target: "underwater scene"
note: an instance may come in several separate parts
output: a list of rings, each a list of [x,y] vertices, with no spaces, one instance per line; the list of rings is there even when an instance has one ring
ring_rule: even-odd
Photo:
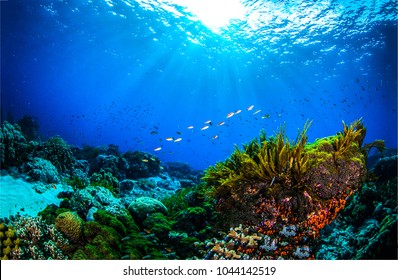
[[[226,260],[376,260],[397,259],[397,2],[393,0],[324,0],[320,1],[230,0],[15,0],[1,2],[0,239],[1,260]]]

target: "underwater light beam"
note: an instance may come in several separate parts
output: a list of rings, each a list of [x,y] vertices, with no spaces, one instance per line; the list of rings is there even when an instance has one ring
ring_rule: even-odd
[[[245,16],[246,12],[245,8],[242,4],[240,0],[173,0],[174,4],[178,5],[185,8],[187,13],[188,12],[194,16],[206,26],[216,33],[219,32],[221,28],[225,28],[230,24],[231,20],[243,20]]]

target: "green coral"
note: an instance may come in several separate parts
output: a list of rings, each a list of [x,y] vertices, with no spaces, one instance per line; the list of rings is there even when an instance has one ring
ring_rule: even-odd
[[[94,173],[90,178],[91,183],[89,183],[93,186],[100,186],[104,187],[113,193],[117,195],[119,192],[119,182],[117,178],[112,175],[112,173],[101,170],[100,173]]]
[[[69,209],[65,208],[61,208],[57,206],[54,204],[49,204],[51,205],[47,205],[45,209],[44,209],[38,213],[38,216],[41,216],[44,221],[48,224],[55,224],[55,221],[58,215],[65,212],[70,211]]]
[[[122,236],[124,236],[127,234],[127,230],[123,223],[117,219],[117,218],[106,211],[102,210],[98,210],[94,213],[94,217],[97,222],[103,225],[105,225],[114,229]]]
[[[168,235],[171,230],[172,230],[173,224],[171,221],[169,221],[167,217],[161,213],[157,212],[150,214],[143,222],[143,226],[156,236],[162,239],[165,239]]]
[[[93,221],[84,224],[83,229],[83,234],[85,239],[87,243],[82,247],[80,248],[74,253],[72,258],[76,260],[113,260],[121,258],[121,251],[122,247],[120,234],[114,229],[100,224],[100,223]]]
[[[14,227],[5,225],[6,224],[2,223],[0,225],[0,259],[3,260],[13,259],[18,253],[20,244],[20,240]]]

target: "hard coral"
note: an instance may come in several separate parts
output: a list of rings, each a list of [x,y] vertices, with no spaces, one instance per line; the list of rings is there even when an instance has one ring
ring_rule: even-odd
[[[49,160],[60,172],[70,171],[73,166],[75,162],[75,159],[71,150],[68,144],[59,136],[49,138],[42,146],[41,149],[38,153],[39,157]]]
[[[81,239],[82,235],[83,220],[74,212],[68,211],[60,214],[59,214],[55,220],[55,227],[69,238],[69,240],[73,242],[77,242]]]
[[[27,141],[21,130],[20,126],[17,124],[13,125],[6,121],[5,120],[0,130],[0,165],[1,169],[2,169],[14,166],[18,166],[22,163],[27,159],[27,155],[28,145]]]

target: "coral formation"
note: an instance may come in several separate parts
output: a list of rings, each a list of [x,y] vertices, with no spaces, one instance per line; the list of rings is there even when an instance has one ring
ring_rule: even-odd
[[[135,219],[140,222],[144,221],[147,216],[152,213],[158,212],[161,213],[166,214],[168,210],[161,202],[153,198],[147,197],[139,197],[128,206],[128,209],[132,215]]]
[[[42,144],[40,148],[37,152],[38,156],[48,160],[59,170],[57,171],[63,172],[70,171],[73,166],[75,162],[75,159],[71,150],[68,144],[59,136],[49,138],[45,143]]]
[[[24,162],[27,158],[28,144],[26,139],[21,130],[20,126],[17,124],[13,125],[6,121],[4,121],[0,130],[0,168],[3,169],[10,167],[17,167]]]
[[[34,157],[31,161],[27,162],[24,168],[25,173],[33,180],[36,181],[40,181],[46,183],[58,183],[59,181],[59,175],[57,170],[53,164],[49,161],[45,159]]]
[[[145,178],[158,175],[160,171],[160,161],[157,157],[150,155],[152,154],[136,151],[129,151],[123,154],[123,160],[120,160],[119,165],[119,170],[125,174],[125,178],[132,179]]]
[[[49,225],[39,217],[21,217],[13,224],[21,241],[18,250],[13,255],[13,259],[32,259],[36,260],[55,259],[68,259],[68,256],[63,252],[69,250],[69,242],[53,225]]]
[[[312,249],[302,248],[311,244],[324,226],[330,223],[345,206],[347,198],[361,186],[366,173],[365,158],[361,149],[366,131],[360,119],[348,126],[343,123],[343,131],[335,136],[319,139],[312,144],[306,144],[307,137],[306,133],[310,123],[306,124],[293,145],[286,139],[283,129],[274,138],[266,139],[265,134],[261,134],[259,142],[255,140],[244,146],[244,150],[236,149],[232,156],[223,163],[218,163],[215,167],[211,167],[207,170],[203,179],[212,187],[211,195],[217,200],[217,209],[227,225],[241,224],[252,225],[257,233],[263,234],[274,240],[278,240],[277,248],[273,251],[264,251],[256,258],[296,258],[306,256],[314,258]],[[295,226],[295,236],[286,236],[285,232],[286,228]]]
[[[82,235],[82,231],[83,221],[75,212],[68,211],[60,214],[56,217],[55,222],[55,228],[64,234],[71,241],[75,243],[76,243],[81,239]]]
[[[18,253],[19,251],[19,247],[21,242],[14,227],[5,225],[4,223],[0,223],[0,259],[3,260],[13,259]]]

